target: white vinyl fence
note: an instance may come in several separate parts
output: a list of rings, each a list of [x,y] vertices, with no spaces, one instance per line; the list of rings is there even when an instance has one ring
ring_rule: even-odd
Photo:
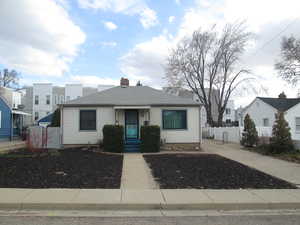
[[[242,139],[242,134],[244,127],[203,127],[202,130],[202,134],[203,138],[213,138],[220,141],[227,142],[240,143],[241,137]],[[259,137],[271,137],[272,133],[272,127],[256,127],[258,134]]]
[[[51,149],[57,149],[61,148],[61,135],[60,128],[58,127],[47,127],[35,126],[29,128],[28,143],[29,146],[36,149]]]

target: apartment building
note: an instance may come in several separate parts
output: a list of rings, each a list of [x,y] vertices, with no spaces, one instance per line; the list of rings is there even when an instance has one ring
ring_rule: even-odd
[[[22,108],[21,104],[21,100],[23,93],[22,91],[17,91],[13,89],[4,87],[0,87],[0,94],[7,102],[9,106],[13,109],[17,109]]]
[[[98,91],[102,91],[114,87],[111,85],[100,85],[96,88],[90,87],[85,87],[81,84],[66,84],[65,87],[54,86],[50,83],[36,83],[31,86],[26,87],[22,90],[24,94],[21,99],[21,102],[24,107],[24,112],[28,113],[33,115],[29,121],[26,121],[26,124],[32,124],[56,110],[59,104],[62,104],[68,101],[76,99],[80,97],[89,95],[97,92]]]

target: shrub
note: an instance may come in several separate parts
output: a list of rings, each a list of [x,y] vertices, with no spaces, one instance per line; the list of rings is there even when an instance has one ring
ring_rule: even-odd
[[[60,112],[61,113],[59,108],[57,108],[54,112],[52,118],[52,120],[50,126],[53,127],[60,127],[60,118],[61,120],[60,116]]]
[[[141,152],[159,152],[160,150],[160,127],[158,126],[142,126],[141,129]]]
[[[250,117],[248,113],[245,117],[244,122],[244,131],[243,129],[241,144],[246,147],[252,147],[255,145],[257,145],[258,139],[258,134],[256,129],[255,124],[251,118]]]
[[[276,115],[276,119],[272,130],[272,136],[270,140],[270,153],[275,154],[284,153],[289,152],[294,150],[294,146],[291,137],[290,128],[287,121],[284,118],[284,113],[279,111]]]
[[[115,125],[105,125],[103,128],[103,147],[105,152],[112,152],[119,153],[123,152],[124,148],[124,131],[123,126]]]

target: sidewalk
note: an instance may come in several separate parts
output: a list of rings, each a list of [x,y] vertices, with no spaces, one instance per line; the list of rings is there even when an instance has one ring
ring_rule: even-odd
[[[300,164],[289,162],[271,157],[248,151],[241,149],[240,145],[232,143],[228,144],[223,144],[220,142],[209,140],[204,140],[202,147],[205,152],[218,154],[227,158],[234,160],[243,164],[261,171],[271,175],[282,179],[299,186],[300,184]]]
[[[160,186],[155,182],[150,170],[145,161],[142,154],[138,153],[137,154],[131,153],[127,153],[129,154],[124,154],[123,165],[122,175],[121,182],[121,189],[156,189]]]
[[[1,141],[0,144],[0,153],[5,153],[11,150],[23,148],[27,147],[26,146],[26,142],[24,141],[16,140],[14,141]]]
[[[178,209],[221,210],[236,210],[259,209],[300,209],[300,190],[211,190],[174,189],[150,190],[94,189],[0,189],[0,209],[29,210],[98,210],[102,209],[109,210],[115,209],[120,210],[163,209],[173,210]]]

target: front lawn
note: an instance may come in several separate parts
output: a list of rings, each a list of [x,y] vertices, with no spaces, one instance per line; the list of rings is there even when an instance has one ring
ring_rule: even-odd
[[[143,155],[146,161],[152,170],[152,174],[162,189],[183,189],[187,188],[204,189],[285,189],[296,188],[295,186],[283,180],[271,176],[252,168],[246,166],[235,161],[227,159],[218,155],[210,154],[160,154],[156,155]]]
[[[120,188],[123,159],[123,155],[113,155],[90,151],[84,151],[80,149],[66,149],[55,153],[47,154],[44,153],[40,156],[27,152],[12,153],[0,155],[0,188]]]

